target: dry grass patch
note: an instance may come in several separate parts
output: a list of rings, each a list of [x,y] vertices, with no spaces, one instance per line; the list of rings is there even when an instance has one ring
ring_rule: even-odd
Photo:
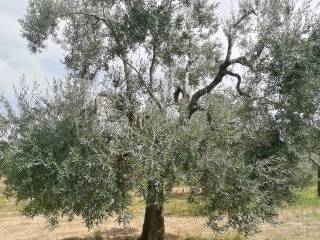
[[[3,194],[4,185],[0,183],[0,238],[8,240],[41,240],[45,239],[52,240],[90,240],[121,239],[126,240],[133,239],[137,239],[142,228],[144,208],[144,203],[142,198],[134,197],[131,209],[135,217],[129,226],[119,226],[115,219],[109,219],[98,229],[94,229],[88,232],[84,225],[80,219],[70,222],[62,219],[61,223],[57,229],[53,231],[49,231],[47,227],[47,221],[43,218],[36,218],[32,220],[23,217],[19,212],[22,208],[22,204],[17,205],[14,199],[7,199]],[[273,225],[267,224],[263,225],[260,233],[248,239],[253,240],[320,240],[320,199],[316,194],[316,187],[314,186],[303,191],[300,195],[298,202],[294,205],[285,207],[279,211],[278,225]],[[246,239],[236,234],[228,234],[224,236],[217,236],[213,235],[211,230],[205,227],[206,222],[206,218],[201,217],[202,204],[187,204],[187,193],[176,193],[168,195],[168,201],[165,206],[165,221],[167,234],[166,239],[173,240],[244,240]]]

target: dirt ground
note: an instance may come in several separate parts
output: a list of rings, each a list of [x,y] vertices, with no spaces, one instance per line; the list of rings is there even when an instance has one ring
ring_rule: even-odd
[[[259,240],[320,240],[320,207],[298,207],[296,208],[292,208],[280,210],[279,214],[278,223],[277,225],[266,224],[262,226],[262,231],[250,239]]]
[[[7,216],[3,217],[0,217],[0,239],[7,240],[41,240],[45,239],[56,240],[56,239],[63,240],[93,240],[94,230],[89,232],[83,225],[80,220],[77,220],[72,222],[62,221],[59,226],[53,231],[48,230],[46,220],[42,218],[37,218],[30,220],[22,216]],[[188,235],[196,233],[197,236],[209,237],[212,233],[209,229],[205,228],[205,219],[201,218],[186,218],[166,217],[166,225],[167,239],[180,239]],[[142,228],[142,217],[138,217],[132,220],[130,225],[124,228],[119,226],[117,222],[113,219],[109,220],[99,228],[102,233],[103,239],[124,239],[131,237],[139,236],[140,231]]]
[[[40,217],[35,218],[31,220],[23,216],[17,211],[17,207],[12,199],[7,200],[2,197],[0,203],[0,240],[94,240],[94,234],[97,229],[89,231],[79,219],[72,222],[68,222],[62,219],[58,227],[52,231],[48,230],[47,220]],[[267,224],[263,225],[260,232],[254,236],[250,237],[249,240],[320,240],[320,204],[316,202],[312,206],[312,202],[308,203],[308,199],[314,201],[318,199],[313,196],[314,189],[310,189],[310,197],[305,199],[305,205],[299,205],[281,209],[279,213],[278,224],[274,225]],[[165,215],[166,235],[166,239],[173,240],[184,239],[188,236],[197,237],[194,239],[212,239],[213,235],[212,231],[205,226],[206,219],[202,217],[178,217],[174,215]],[[110,219],[100,226],[99,230],[103,239],[136,239],[139,235],[142,228],[143,218],[143,212],[137,211],[136,216],[127,227],[119,226],[115,219]],[[182,194],[189,189],[184,190],[179,189],[179,194]],[[308,196],[308,192],[304,195]]]
[[[48,230],[45,218],[36,218],[32,220],[26,218],[20,215],[9,215],[7,216],[0,216],[0,240],[42,240],[46,239],[51,240],[94,240],[94,230],[88,231],[83,225],[80,220],[69,222],[62,220],[58,228],[53,231]],[[320,221],[318,217],[320,214],[320,209],[309,209],[298,209],[297,212],[284,210],[280,214],[280,224],[276,226],[270,225],[264,225],[261,232],[249,239],[254,240],[316,240],[320,239]],[[171,217],[167,216],[165,219],[167,239],[182,239],[188,236],[194,236],[208,238],[212,237],[212,232],[205,226],[205,218],[195,218]],[[143,216],[134,218],[130,225],[124,228],[119,226],[114,219],[110,219],[100,227],[103,239],[125,239],[137,237],[141,231]]]

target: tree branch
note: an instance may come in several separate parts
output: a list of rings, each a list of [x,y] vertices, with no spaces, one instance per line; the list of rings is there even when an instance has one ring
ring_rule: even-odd
[[[313,158],[309,156],[308,155],[309,160],[310,160],[316,165],[318,166],[316,167],[320,167],[320,163]]]
[[[225,74],[228,75],[233,76],[231,77],[235,77],[239,80],[237,81],[236,88],[237,90],[240,95],[248,98],[251,99],[251,97],[246,93],[241,90],[241,85],[242,79],[240,75],[232,72],[230,71],[226,71]]]
[[[143,75],[131,64],[123,58],[120,56],[119,56],[121,60],[127,64],[129,66],[138,74],[138,78],[140,81],[140,82],[146,89],[151,98],[152,98],[159,108],[161,110],[163,110],[163,108],[161,104],[152,91],[147,85],[143,79]],[[91,17],[99,21],[101,21],[107,26],[105,27],[111,28],[111,25],[109,24],[107,19],[103,17],[91,13],[81,12],[72,12],[69,14],[82,15],[90,17]],[[153,73],[155,64],[155,53],[152,60],[152,64],[150,68],[150,79],[152,82],[153,77]]]
[[[231,64],[235,64],[237,63],[247,67],[251,70],[253,70],[253,66],[246,57],[243,56],[235,59],[230,60]]]
[[[89,17],[91,17],[97,20],[98,21],[102,21],[105,25],[107,28],[111,28],[111,24],[109,24],[108,19],[97,15],[92,13],[82,12],[70,12],[70,14],[77,15],[83,15]]]
[[[233,28],[237,28],[243,21],[251,15],[253,14],[256,15],[256,12],[254,10],[250,10],[252,11],[247,12],[238,19],[237,22],[235,22],[232,26]]]
[[[228,44],[227,55],[225,60],[219,67],[219,68],[218,72],[213,80],[210,84],[195,92],[191,98],[191,99],[188,106],[189,113],[188,118],[190,119],[194,113],[198,110],[199,110],[197,105],[200,98],[205,95],[211,92],[216,86],[222,82],[224,75],[225,77],[225,72],[227,69],[231,64],[230,57],[231,57],[232,49],[232,39],[231,35],[232,34],[228,35]]]
[[[151,64],[149,70],[149,85],[152,89],[153,87],[153,77],[155,69],[156,63],[156,59],[157,47],[156,43],[153,43],[152,46],[152,55]]]
[[[232,54],[233,40],[231,34],[231,30],[230,28],[228,35],[227,33],[228,43],[227,54],[226,56],[225,63],[230,63],[230,59]]]
[[[227,35],[228,41],[228,47],[226,59],[226,62],[229,62],[231,57],[233,44],[232,29],[234,29],[238,27],[244,20],[250,16],[251,15],[256,13],[254,12],[256,11],[252,10],[246,13],[242,16],[233,24],[229,27],[229,31]]]
[[[134,66],[128,61],[123,58],[124,57],[118,56],[119,58],[129,66],[137,73],[138,77],[138,78],[140,82],[147,91],[152,100],[154,101],[159,108],[159,109],[163,111],[164,110],[160,102],[156,97],[153,92],[150,88],[145,82],[143,78],[143,76],[138,69]]]
[[[219,66],[219,69],[217,74],[211,83],[203,88],[194,93],[192,97],[188,106],[189,112],[189,119],[192,117],[193,113],[200,109],[198,109],[198,107],[197,103],[200,98],[206,94],[210,93],[218,84],[222,82],[224,76],[229,73],[233,74],[233,76],[238,78],[237,90],[242,96],[246,95],[245,93],[241,91],[240,86],[241,82],[241,78],[240,75],[235,75],[234,73],[227,71],[227,68],[233,63],[239,63],[249,67],[251,67],[248,60],[246,58],[242,57],[237,59],[231,60],[232,51],[233,43],[232,29],[234,29],[238,27],[242,22],[252,14],[256,14],[254,10],[252,10],[247,12],[242,16],[233,24],[229,27],[229,32],[226,34],[228,39],[228,44],[226,58],[224,62]]]
[[[188,106],[189,112],[189,119],[192,117],[193,113],[199,110],[197,102],[202,96],[211,92],[218,84],[222,82],[223,78],[225,75],[225,71],[229,65],[225,63],[221,65],[217,74],[212,82],[208,85],[199,90],[192,95],[194,96],[192,96]]]
[[[83,12],[71,12],[68,14],[77,15],[83,15],[89,17],[95,18],[97,20],[102,21],[106,21],[106,19],[95,14]]]

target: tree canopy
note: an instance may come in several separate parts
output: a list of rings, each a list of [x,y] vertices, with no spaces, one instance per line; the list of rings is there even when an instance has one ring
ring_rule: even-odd
[[[7,194],[15,194],[19,200],[29,200],[24,211],[28,216],[45,215],[55,224],[59,216],[81,216],[88,227],[101,223],[106,217],[116,214],[120,222],[127,222],[132,217],[128,209],[133,193],[143,196],[146,204],[145,224],[141,239],[163,239],[164,231],[162,209],[166,200],[166,192],[181,183],[191,186],[190,201],[201,202],[210,227],[217,232],[233,228],[245,234],[254,232],[262,221],[273,221],[277,209],[283,202],[293,200],[295,189],[306,184],[310,173],[310,162],[306,159],[317,147],[314,131],[319,128],[319,16],[309,1],[299,4],[294,1],[254,0],[241,0],[229,19],[223,21],[218,14],[218,2],[206,0],[135,0],[125,1],[103,0],[73,1],[30,0],[26,15],[21,21],[23,36],[28,42],[30,50],[35,53],[44,49],[49,38],[55,40],[65,52],[63,61],[68,73],[65,80],[54,81],[44,93],[23,84],[17,92],[18,108],[14,109],[3,97],[0,129],[3,141],[1,169],[7,178]],[[148,221],[149,216],[155,216],[159,220]]]

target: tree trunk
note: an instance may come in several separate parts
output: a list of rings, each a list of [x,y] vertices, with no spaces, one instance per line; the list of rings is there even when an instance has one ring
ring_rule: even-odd
[[[318,172],[318,176],[317,183],[318,187],[317,185],[318,189],[317,187],[318,195],[320,198],[320,166],[317,166]]]
[[[164,240],[165,238],[165,230],[164,221],[163,210],[163,206],[159,206],[154,204],[150,204],[146,206],[145,215],[142,233],[140,237],[140,240]]]

